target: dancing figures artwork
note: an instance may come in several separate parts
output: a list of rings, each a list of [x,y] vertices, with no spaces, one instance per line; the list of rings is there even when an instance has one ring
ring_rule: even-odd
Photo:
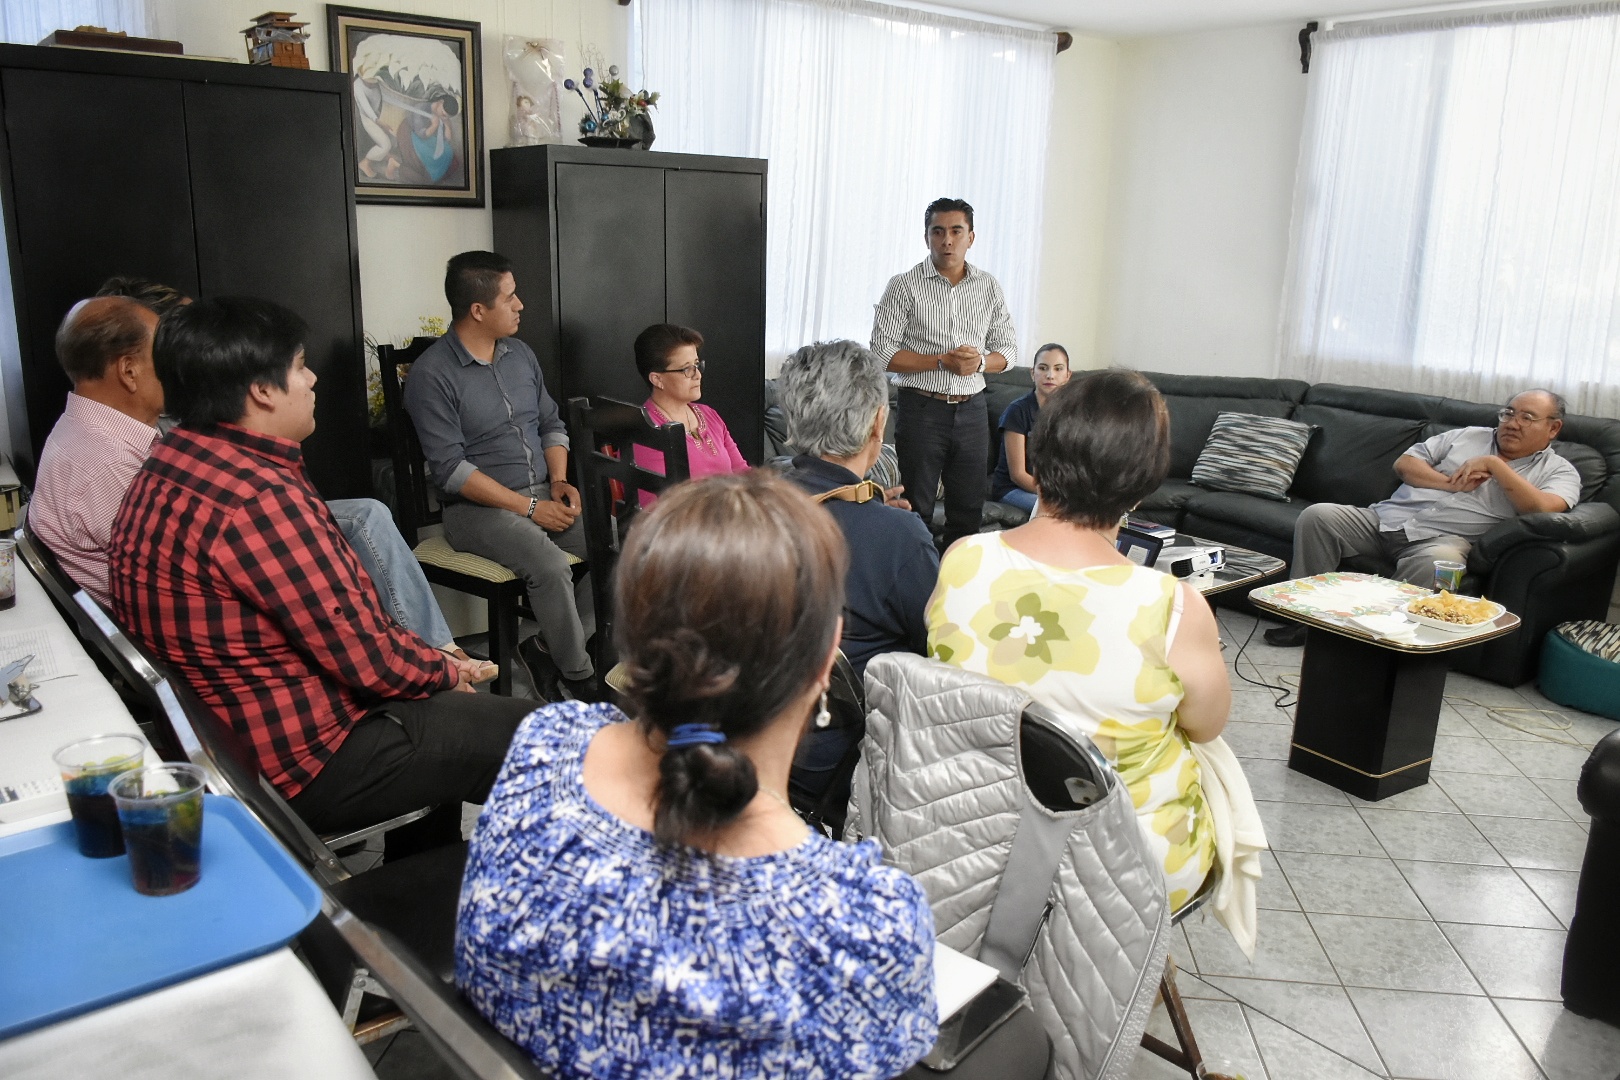
[[[352,81],[356,170],[354,181],[357,202],[483,207],[485,203],[482,172],[482,102],[480,25],[474,22],[327,5],[328,37],[332,68],[346,73]]]

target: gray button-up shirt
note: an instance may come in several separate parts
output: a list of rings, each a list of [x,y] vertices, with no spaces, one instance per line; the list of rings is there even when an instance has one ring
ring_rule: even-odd
[[[497,341],[492,362],[484,363],[471,356],[452,328],[413,363],[403,389],[404,404],[413,421],[433,482],[446,497],[454,498],[474,471],[480,471],[511,490],[525,492],[548,480],[545,448],[570,445],[559,408],[546,390],[536,356],[528,345],[513,337]]]
[[[1485,534],[1492,526],[1519,513],[1500,484],[1490,479],[1471,492],[1454,492],[1402,484],[1390,498],[1371,507],[1379,520],[1381,531],[1403,531],[1411,542],[1446,535],[1471,539]],[[1408,449],[1404,454],[1415,457],[1448,476],[1472,458],[1498,453],[1494,427],[1466,427],[1446,431]],[[1571,508],[1579,501],[1581,482],[1575,466],[1549,448],[1507,463],[1537,489],[1559,496]]]
[[[891,279],[875,309],[871,348],[886,365],[901,348],[924,354],[948,352],[962,345],[973,345],[987,352],[999,352],[1011,365],[1017,361],[1016,338],[1002,288],[992,275],[966,263],[964,278],[954,286],[935,269],[931,259],[926,259],[910,270]],[[973,394],[985,388],[982,374],[962,376],[943,370],[900,374],[900,385],[938,393]]]

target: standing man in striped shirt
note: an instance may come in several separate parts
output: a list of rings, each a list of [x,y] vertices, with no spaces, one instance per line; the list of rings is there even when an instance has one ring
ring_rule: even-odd
[[[944,481],[945,520],[944,545],[978,531],[988,485],[989,429],[984,392],[984,373],[1002,371],[1017,359],[1015,335],[1001,286],[990,274],[965,262],[974,239],[972,206],[960,199],[940,198],[929,205],[925,213],[925,238],[930,257],[891,280],[876,307],[871,348],[901,380],[896,422],[897,456],[907,498],[926,523],[931,523],[939,484]]]

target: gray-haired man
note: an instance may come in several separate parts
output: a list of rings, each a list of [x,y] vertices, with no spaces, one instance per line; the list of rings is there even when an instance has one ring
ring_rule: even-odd
[[[1431,585],[1436,560],[1466,561],[1473,542],[1501,521],[1520,514],[1566,511],[1580,499],[1580,476],[1572,464],[1549,448],[1561,428],[1565,409],[1561,396],[1538,388],[1518,394],[1500,412],[1496,428],[1477,426],[1452,429],[1413,446],[1395,461],[1394,469],[1403,482],[1390,498],[1366,508],[1320,502],[1307,507],[1296,523],[1292,574],[1301,578],[1335,570],[1344,558],[1354,555],[1373,556],[1393,564],[1395,577],[1418,584]],[[1305,626],[1292,624],[1266,631],[1266,642],[1284,647],[1304,644]]]

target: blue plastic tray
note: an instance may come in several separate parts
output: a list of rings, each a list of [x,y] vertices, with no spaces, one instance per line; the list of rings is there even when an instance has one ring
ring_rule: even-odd
[[[170,897],[147,897],[134,892],[127,857],[88,859],[78,854],[71,821],[0,839],[0,1039],[273,951],[295,937],[320,911],[319,888],[235,799],[205,795],[201,879],[191,890]]]

